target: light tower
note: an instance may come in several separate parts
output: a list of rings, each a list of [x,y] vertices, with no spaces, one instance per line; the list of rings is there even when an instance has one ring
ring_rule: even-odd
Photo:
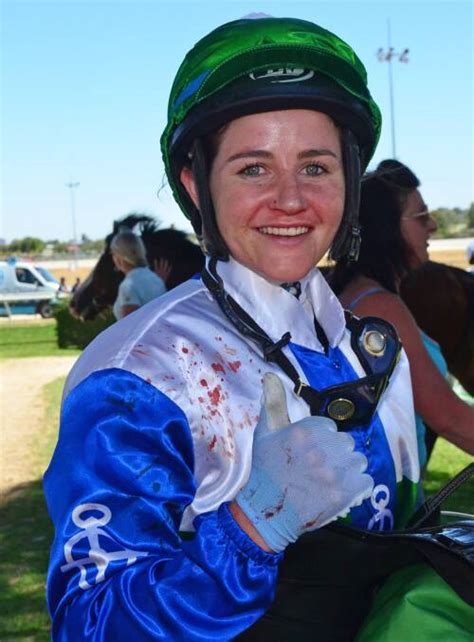
[[[386,52],[383,48],[379,48],[377,52],[377,57],[380,62],[388,62],[389,76],[390,105],[391,123],[392,153],[393,158],[396,158],[396,147],[395,124],[394,92],[393,85],[393,79],[392,60],[397,59],[403,63],[409,63],[408,55],[410,50],[406,47],[401,53],[395,51],[391,44],[391,34],[390,19],[387,19],[387,26],[388,46]]]

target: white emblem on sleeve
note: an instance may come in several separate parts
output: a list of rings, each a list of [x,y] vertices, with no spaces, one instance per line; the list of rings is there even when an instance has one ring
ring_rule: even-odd
[[[64,544],[64,553],[67,563],[61,566],[61,571],[66,572],[74,568],[80,568],[79,586],[84,590],[89,589],[92,585],[86,580],[88,566],[93,565],[98,569],[93,583],[98,584],[104,580],[107,567],[111,561],[127,560],[127,566],[131,565],[140,557],[147,556],[148,552],[135,551],[127,548],[111,551],[103,549],[100,544],[99,538],[104,538],[113,544],[118,545],[113,538],[100,528],[108,523],[112,519],[112,514],[109,508],[103,504],[88,503],[77,506],[72,513],[72,522],[83,530],[72,537]],[[82,540],[89,540],[89,556],[73,559],[73,547]],[[102,514],[99,518],[93,515],[83,518],[84,514],[91,511]]]
[[[371,498],[371,502],[372,506],[377,512],[370,520],[368,524],[368,529],[381,531],[393,529],[394,519],[392,511],[386,507],[390,500],[390,490],[385,484],[378,484],[373,490]]]

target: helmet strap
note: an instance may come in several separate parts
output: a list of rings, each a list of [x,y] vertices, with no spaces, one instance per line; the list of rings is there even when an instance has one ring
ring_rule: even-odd
[[[330,253],[330,258],[336,261],[345,257],[348,262],[354,262],[358,260],[361,240],[359,221],[360,184],[361,174],[360,151],[354,134],[347,128],[341,131],[341,141],[345,182],[345,198],[344,211],[341,224],[335,237]]]
[[[199,205],[199,210],[195,216],[200,218],[199,226],[193,223],[193,226],[196,231],[200,228],[200,241],[204,252],[208,255],[226,261],[229,259],[229,253],[224,241],[218,229],[214,208],[209,187],[209,173],[208,163],[202,139],[198,138],[194,140],[193,153],[192,170],[197,190]]]

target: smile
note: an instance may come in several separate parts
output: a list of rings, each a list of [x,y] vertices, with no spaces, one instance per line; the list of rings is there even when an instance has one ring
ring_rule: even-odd
[[[259,232],[269,235],[288,236],[298,236],[307,233],[310,228],[301,226],[299,227],[263,227],[259,228]]]

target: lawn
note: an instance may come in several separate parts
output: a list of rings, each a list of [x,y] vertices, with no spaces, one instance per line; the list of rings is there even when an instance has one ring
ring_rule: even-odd
[[[44,387],[45,398],[44,439],[42,447],[38,451],[32,475],[33,481],[16,488],[9,495],[0,511],[0,638],[1,642],[46,642],[50,639],[49,630],[50,625],[45,603],[45,581],[49,551],[53,530],[48,518],[41,486],[41,475],[51,456],[56,441],[60,398],[65,379],[61,378]],[[430,495],[435,492],[473,459],[445,441],[439,438],[429,465],[425,487]],[[474,479],[472,478],[443,505],[447,509],[474,513]]]
[[[53,356],[76,355],[80,354],[80,351],[74,348],[60,349],[57,344],[56,329],[56,321],[53,319],[49,320],[36,320],[29,322],[25,322],[5,320],[0,323],[0,358],[13,358],[43,356]]]

